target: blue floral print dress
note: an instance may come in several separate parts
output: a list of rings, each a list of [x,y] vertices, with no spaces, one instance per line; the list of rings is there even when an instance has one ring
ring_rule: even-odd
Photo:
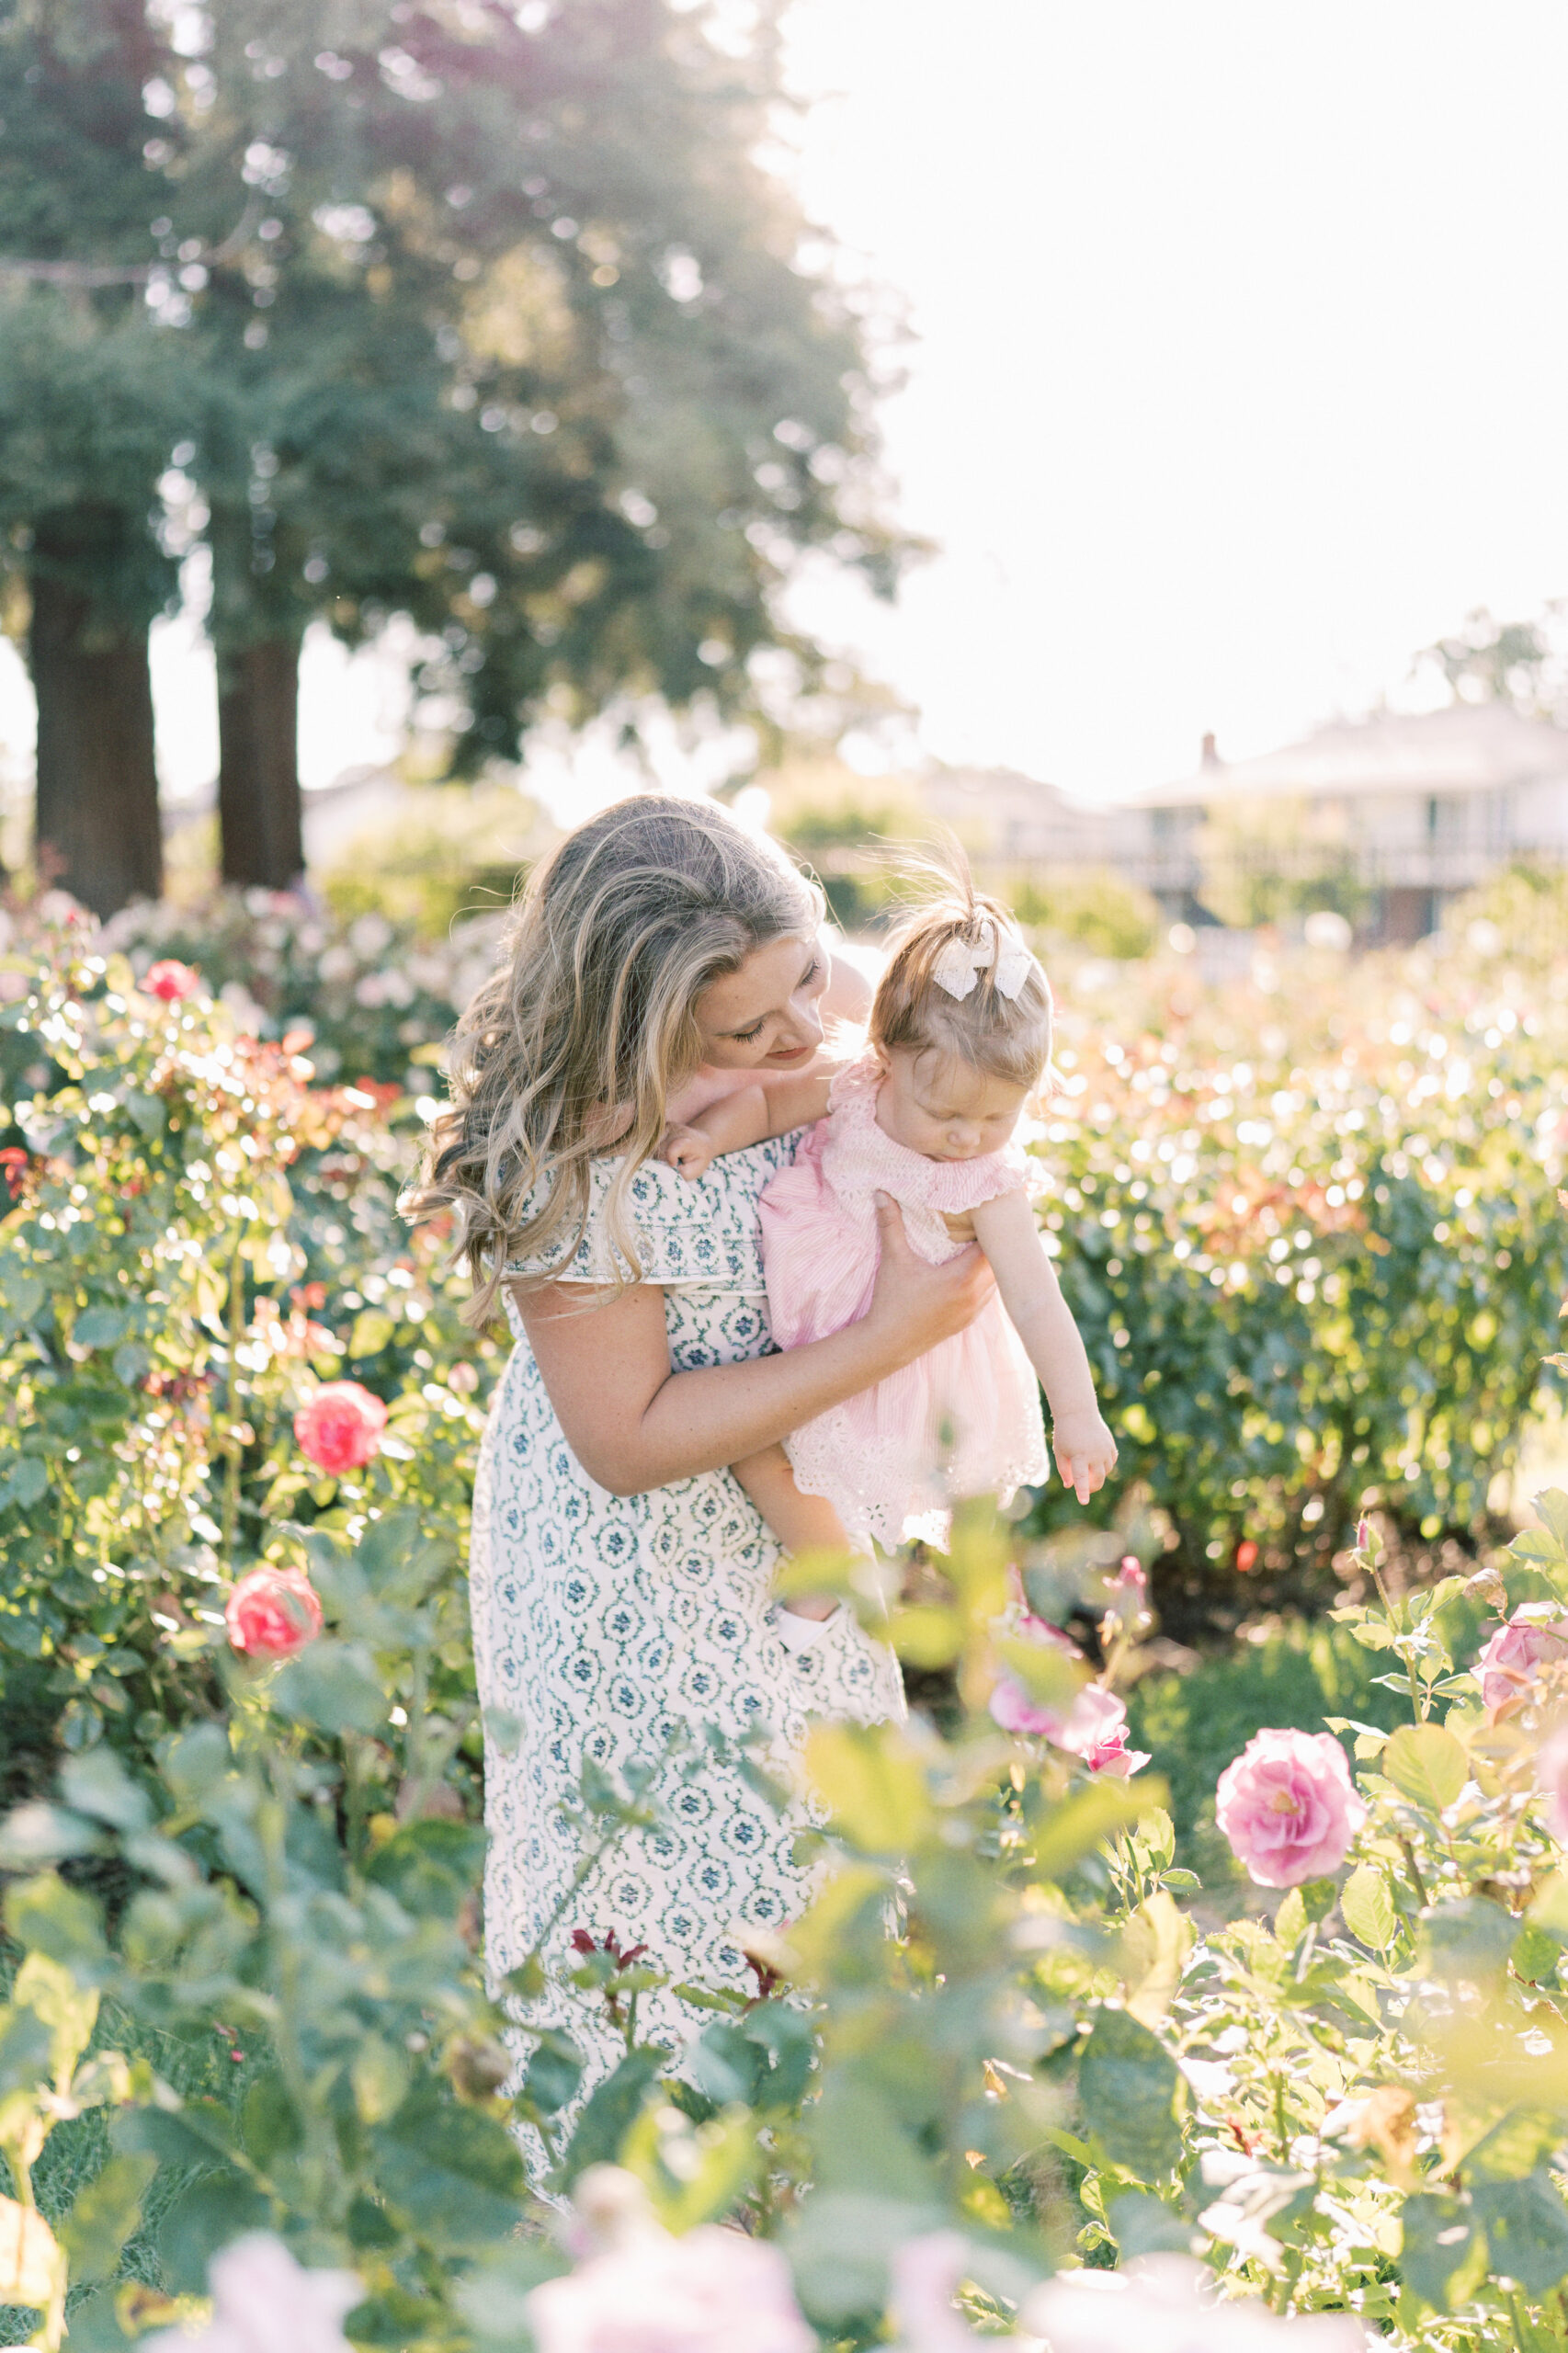
[[[814,1817],[799,1789],[799,1762],[812,1715],[873,1722],[904,1712],[896,1659],[841,1608],[814,1648],[792,1653],[777,1639],[769,1586],[781,1550],[728,1470],[715,1470],[634,1496],[613,1495],[590,1478],[569,1447],[513,1306],[517,1343],[497,1390],[480,1458],[472,1521],[471,1592],[479,1693],[486,1716],[486,1956],[497,1983],[543,1939],[549,1990],[516,2009],[521,2022],[566,2028],[588,2058],[585,2089],[615,2064],[625,2046],[601,1999],[562,1983],[576,1960],[573,1934],[648,1947],[646,1961],[676,1982],[751,1985],[742,1945],[753,1931],[778,1931],[806,1908],[816,1884],[812,1867],[791,1851]],[[631,1184],[630,1217],[645,1280],[664,1287],[672,1369],[678,1371],[758,1357],[771,1347],[758,1241],[757,1197],[800,1141],[789,1137],[719,1158],[695,1185],[661,1163],[644,1163]],[[574,1887],[589,1832],[578,1813],[585,1760],[615,1777],[670,1754],[655,1787],[662,1826],[627,1836]],[[591,1283],[615,1279],[604,1207],[617,1164],[597,1163],[588,1229],[563,1278]],[[637,2035],[679,2049],[711,2018],[665,1988],[642,1996]],[[790,1791],[781,1805],[768,1794],[769,1779]]]

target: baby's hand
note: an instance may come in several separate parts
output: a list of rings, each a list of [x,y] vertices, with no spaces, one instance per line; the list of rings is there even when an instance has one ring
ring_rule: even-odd
[[[714,1141],[701,1131],[676,1123],[667,1128],[659,1146],[660,1156],[690,1181],[697,1181],[704,1175],[714,1155]]]
[[[1086,1505],[1092,1494],[1101,1487],[1116,1463],[1118,1451],[1114,1438],[1103,1418],[1096,1412],[1080,1412],[1055,1418],[1051,1439],[1058,1468],[1064,1483],[1074,1490],[1080,1503]]]

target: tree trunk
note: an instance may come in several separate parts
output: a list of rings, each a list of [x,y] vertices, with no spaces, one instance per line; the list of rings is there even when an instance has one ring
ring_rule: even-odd
[[[220,766],[218,793],[222,842],[222,871],[224,883],[284,890],[299,882],[304,866],[297,748],[299,640],[294,635],[279,635],[233,648],[219,647]]]
[[[146,626],[115,611],[51,569],[50,534],[40,529],[31,579],[30,667],[38,707],[36,835],[40,872],[104,918],[138,897],[156,898],[162,890],[162,846]],[[75,533],[57,552],[67,559],[78,552]]]

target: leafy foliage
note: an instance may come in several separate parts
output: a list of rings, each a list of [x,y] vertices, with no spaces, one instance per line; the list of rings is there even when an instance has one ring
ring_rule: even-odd
[[[538,1958],[495,1990],[479,1965],[480,1741],[457,1570],[484,1386],[498,1359],[460,1338],[452,1286],[395,1220],[395,1188],[418,1119],[392,1090],[324,1084],[303,1051],[249,1036],[202,991],[158,999],[98,934],[69,926],[0,960],[4,1067],[21,1118],[0,1250],[6,1579],[0,1630],[14,1805],[0,1830],[9,1988],[0,2024],[0,2135],[19,2224],[12,2334],[112,2348],[193,2313],[212,2253],[258,2225],[364,2283],[350,2336],[433,2353],[525,2347],[528,2291],[562,2268],[513,2136],[526,2125],[557,2192],[606,2159],[631,2172],[668,2230],[736,2215],[787,2252],[800,2303],[826,2346],[886,2342],[890,2267],[911,2238],[957,2231],[970,2318],[1003,2330],[1052,2266],[1181,2245],[1280,2310],[1354,2310],[1421,2353],[1551,2342],[1568,2267],[1560,1980],[1568,1907],[1535,1761],[1567,1692],[1550,1663],[1513,1707],[1489,1709],[1467,1666],[1483,1606],[1568,1612],[1568,1498],[1555,1497],[1479,1594],[1456,1578],[1395,1593],[1371,1540],[1356,1562],[1365,1590],[1308,1658],[1319,1684],[1335,1673],[1369,1811],[1338,1875],[1289,1890],[1267,1918],[1183,1911],[1193,1888],[1156,1774],[1116,1779],[1045,1742],[1005,1739],[986,1711],[999,1672],[1019,1672],[1017,1607],[1100,1629],[1105,1678],[1141,1665],[1111,1570],[1158,1547],[1158,1518],[1126,1510],[1105,1535],[1031,1535],[966,1510],[951,1553],[892,1606],[892,1638],[911,1665],[944,1672],[956,1697],[944,1723],[821,1728],[806,1761],[823,1804],[823,1892],[783,1939],[755,1951],[758,1992],[683,1987],[711,2022],[683,2054],[638,2033],[653,1961],[584,1925],[572,1972],[619,2021],[625,2060],[587,2095],[571,2040],[513,2026],[505,1995],[538,1991]],[[276,1663],[235,1654],[223,1619],[232,1584],[261,1563],[308,1574],[324,1620],[318,1637]],[[616,1784],[585,1766],[580,1802],[585,1853],[603,1853],[701,1771],[708,1735],[697,1725]],[[319,1378],[348,1373],[390,1407],[381,1452],[336,1480],[301,1455],[291,1417]],[[1124,1165],[1160,1169],[1181,1233],[1164,1102]],[[1104,1150],[1093,1098],[1060,1144]],[[844,1596],[880,1621],[884,1599],[846,1569]],[[1481,1125],[1476,1160],[1513,1176],[1517,1165]],[[1153,1688],[1140,1714],[1158,1753],[1163,1718]]]

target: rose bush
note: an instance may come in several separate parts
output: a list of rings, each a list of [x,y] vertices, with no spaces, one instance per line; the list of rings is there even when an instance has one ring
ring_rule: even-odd
[[[580,2057],[563,2035],[540,2035],[518,2073],[501,2040],[508,1991],[538,1993],[537,1959],[497,1989],[480,1965],[478,1725],[458,1567],[492,1344],[459,1325],[436,1239],[410,1240],[395,1190],[419,1130],[413,1107],[389,1090],[326,1085],[300,1040],[257,1040],[208,993],[161,998],[76,926],[0,960],[0,1051],[22,1114],[0,1233],[0,1601],[10,1798],[0,1835],[8,1998],[0,2013],[6,2335],[111,2353],[153,2331],[226,2325],[223,2256],[260,2234],[337,2279],[323,2327],[410,2353],[540,2353],[539,2313],[727,2328],[736,2273],[757,2313],[806,2345],[912,2352],[1036,2338],[1052,2313],[1052,2353],[1109,2315],[1153,2343],[1161,2272],[1143,2258],[1197,2260],[1216,2288],[1171,2287],[1172,2326],[1268,2343],[1346,2316],[1419,2353],[1543,2352],[1562,2340],[1568,2223],[1568,1896],[1556,1846],[1568,1669],[1537,1637],[1568,1620],[1568,1499],[1543,1498],[1544,1522],[1481,1582],[1391,1583],[1375,1529],[1351,1564],[1365,1597],[1341,1611],[1411,1720],[1274,1732],[1269,1774],[1238,1775],[1233,1827],[1295,1882],[1229,1923],[1187,1897],[1153,1766],[1127,1751],[1122,1693],[1142,1663],[1146,1569],[1189,1557],[1221,1491],[1177,1410],[1171,1480],[1192,1472],[1176,1546],[1125,1497],[1104,1530],[998,1526],[978,1506],[892,1609],[905,1662],[949,1677],[940,1724],[820,1727],[809,1762],[833,1869],[816,1905],[754,1958],[756,1989],[686,1988],[712,2022],[687,2052],[638,2040],[636,1994],[652,1981],[588,1882],[573,1941],[577,1984],[598,1987],[627,2042],[626,2056],[585,2102]],[[1537,1313],[1534,1290],[1453,1354],[1455,1291],[1406,1302],[1407,1334],[1436,1334],[1429,1403],[1461,1362],[1473,1402],[1524,1392],[1528,1368],[1500,1365]],[[619,1782],[584,1766],[580,1806],[591,1851],[652,1824],[702,1770],[700,1725]],[[629,2312],[606,2245],[564,2244],[559,2205],[608,2161],[641,2185],[642,2301]],[[1250,1394],[1210,1396],[1204,1446],[1238,1431],[1225,1512],[1324,1489],[1271,1487],[1249,1434]],[[354,1405],[344,1454],[312,1458],[294,1421],[325,1389],[349,1383],[386,1410]],[[1501,1119],[1476,1145],[1495,1191],[1486,1220],[1533,1217]],[[1388,1519],[1450,1469],[1440,1411],[1401,1442],[1415,1450]],[[1314,1345],[1346,1329],[1361,1276],[1313,1286]],[[514,2131],[527,2123],[547,2147],[543,2206],[525,2180]],[[1041,2283],[1083,2261],[1120,2273],[1110,2290]],[[1560,1245],[1542,1221],[1527,1238],[1538,1290]],[[1480,1598],[1512,1650],[1469,1640]],[[1489,1706],[1486,1682],[1506,1667],[1510,1699]]]

